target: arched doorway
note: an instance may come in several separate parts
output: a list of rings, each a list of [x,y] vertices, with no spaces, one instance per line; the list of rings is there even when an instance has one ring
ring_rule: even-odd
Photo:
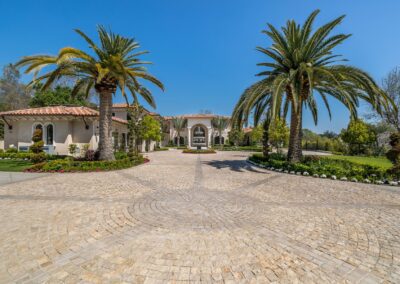
[[[196,125],[192,127],[191,132],[191,143],[193,147],[207,147],[208,142],[207,135],[207,128],[203,125]]]

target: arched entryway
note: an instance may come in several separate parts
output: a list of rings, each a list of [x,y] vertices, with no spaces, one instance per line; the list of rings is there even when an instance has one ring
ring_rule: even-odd
[[[191,129],[191,146],[194,147],[208,147],[208,131],[206,126],[199,124],[196,125],[194,125]]]

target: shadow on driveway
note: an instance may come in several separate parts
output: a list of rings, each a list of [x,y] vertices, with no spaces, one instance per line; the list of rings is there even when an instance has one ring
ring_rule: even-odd
[[[265,172],[261,171],[258,170],[254,167],[249,164],[245,161],[241,160],[215,160],[211,161],[205,161],[202,163],[213,167],[217,169],[221,169],[228,168],[233,171],[240,172],[248,171],[260,173],[264,173]]]

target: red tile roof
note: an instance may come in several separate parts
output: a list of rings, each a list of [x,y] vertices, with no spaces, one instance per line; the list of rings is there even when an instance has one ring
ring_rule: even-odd
[[[127,108],[128,105],[125,103],[115,103],[114,105],[113,103],[113,108]],[[157,113],[153,112],[151,112],[145,108],[144,107],[145,112],[146,112],[150,115],[157,116],[161,116]]]
[[[4,112],[0,112],[0,116],[41,116],[45,115],[54,116],[74,116],[99,117],[99,111],[87,107],[81,106],[50,106],[48,107],[44,107],[24,109],[8,111]],[[127,121],[119,118],[113,117],[113,120],[120,123],[127,124]]]
[[[191,118],[212,118],[217,117],[220,115],[212,114],[185,114],[183,115],[179,115],[175,116],[176,117]],[[163,119],[170,120],[174,118],[175,117],[174,116],[167,116]],[[221,117],[230,118],[229,116],[228,116],[223,116]]]
[[[246,133],[248,133],[252,131],[254,129],[251,127],[246,127],[248,128],[243,128],[243,132]]]

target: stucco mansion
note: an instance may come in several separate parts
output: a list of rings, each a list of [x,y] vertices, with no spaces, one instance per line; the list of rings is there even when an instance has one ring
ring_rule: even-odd
[[[83,150],[84,145],[88,145],[89,149],[97,150],[99,138],[99,112],[91,108],[80,106],[51,106],[49,107],[32,108],[9,111],[0,113],[0,118],[4,123],[4,149],[14,147],[21,151],[27,151],[32,143],[32,135],[35,129],[41,129],[45,145],[44,149],[47,153],[65,155],[69,154],[69,144],[76,144],[78,152]],[[180,145],[185,145],[194,148],[200,147],[205,148],[209,147],[214,144],[218,144],[219,139],[217,131],[213,127],[211,121],[217,115],[209,114],[191,114],[180,116],[187,119],[187,126],[185,130],[180,133]],[[128,138],[128,117],[126,104],[113,104],[113,144],[116,149],[127,148]],[[162,123],[164,136],[159,146],[171,144],[177,144],[177,131],[173,128],[172,117],[163,117],[158,114],[145,110],[146,113],[160,119]],[[148,144],[143,140],[138,150],[144,151],[149,150],[153,150],[156,145],[156,141],[152,141]],[[226,141],[229,131],[229,127],[222,132],[222,141]]]

